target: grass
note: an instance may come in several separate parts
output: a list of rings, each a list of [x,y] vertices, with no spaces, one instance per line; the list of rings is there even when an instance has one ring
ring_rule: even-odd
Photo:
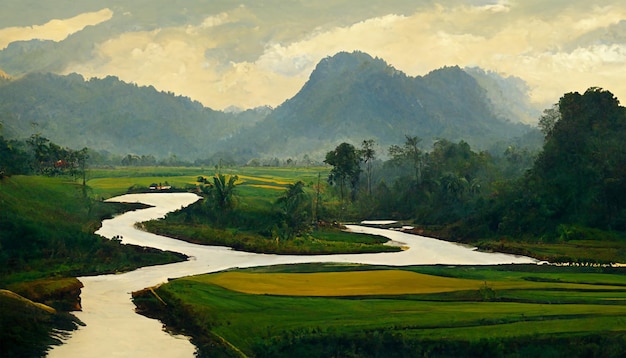
[[[50,308],[23,298],[9,291],[0,289],[0,351],[3,357],[43,357],[49,345],[62,343],[60,339],[62,335],[58,330],[55,338],[49,334],[54,329],[74,330],[76,326],[76,319],[67,314],[59,313]]]
[[[75,318],[66,312],[79,309],[81,283],[73,277],[94,274],[101,274],[132,270],[144,266],[177,262],[186,259],[183,255],[129,245],[123,245],[116,241],[105,239],[93,233],[99,226],[102,219],[123,211],[144,206],[106,203],[93,200],[83,192],[83,187],[68,179],[33,176],[13,176],[0,179],[0,279],[0,355],[8,357],[44,356],[48,345],[61,343],[59,339],[65,332],[76,328]],[[59,311],[44,307],[41,303],[54,307]]]
[[[132,186],[148,187],[151,183],[163,183],[167,182],[174,187],[183,188],[196,185],[198,176],[211,177],[216,173],[216,168],[190,167],[117,167],[115,168],[95,168],[89,170],[89,179],[87,184],[92,188],[93,195],[98,198],[107,198],[125,193]],[[246,190],[250,189],[250,193],[255,193],[262,196],[267,195],[273,197],[281,194],[271,193],[283,191],[287,184],[301,180],[311,187],[317,182],[319,172],[324,179],[330,169],[323,167],[301,168],[271,168],[239,167],[237,168],[221,168],[220,171],[225,174],[238,175],[240,179],[239,189],[243,191],[242,196],[249,194]]]
[[[299,265],[307,271],[322,271],[315,273],[280,272],[281,268],[271,268],[272,273],[263,273],[263,269],[226,272],[178,279],[160,287],[157,293],[174,303],[186,313],[185,319],[191,319],[203,327],[209,327],[211,331],[196,331],[195,335],[215,335],[221,337],[246,354],[260,356],[269,351],[286,357],[306,348],[313,357],[323,350],[319,342],[326,342],[323,346],[342,345],[341,341],[365,346],[387,334],[402,350],[420,341],[423,347],[435,347],[435,342],[474,346],[480,344],[486,337],[495,342],[504,342],[509,348],[522,349],[521,342],[538,343],[560,339],[559,350],[566,350],[597,335],[602,335],[621,343],[626,335],[626,275],[576,272],[568,268],[552,268],[555,272],[542,274],[544,281],[528,280],[537,273],[531,268],[525,269],[504,267],[465,267],[459,278],[448,277],[455,269],[438,266],[402,268]],[[411,352],[392,350],[386,353],[412,356]],[[293,271],[295,267],[283,266],[282,270]],[[379,332],[381,337],[375,338],[373,332]],[[339,272],[327,272],[339,268]],[[430,273],[415,273],[422,270]]]
[[[184,213],[170,213],[165,220],[147,222],[142,226],[148,231],[198,244],[228,246],[238,250],[261,253],[290,254],[318,254],[380,252],[399,251],[401,248],[382,245],[389,240],[379,236],[344,233],[338,230],[318,230],[290,240],[276,240],[274,233],[279,225],[273,221],[276,215],[274,203],[284,192],[289,184],[301,181],[306,183],[306,189],[312,198],[314,191],[313,186],[317,184],[318,176],[327,175],[328,168],[270,168],[243,167],[239,168],[224,168],[220,171],[227,175],[237,175],[239,179],[236,187],[235,210],[229,213],[228,224],[219,225],[207,219],[205,212],[191,208],[185,209]],[[199,168],[182,168],[153,167],[143,168],[95,169],[88,183],[98,195],[104,197],[122,193],[132,186],[141,186],[146,187],[152,183],[168,183],[179,188],[198,185],[197,180],[199,176],[210,178],[215,171]],[[197,203],[192,206],[198,207],[203,203]]]
[[[604,239],[600,240],[573,240],[555,243],[543,243],[521,242],[511,240],[493,241],[484,241],[476,244],[481,250],[505,252],[520,254],[525,255],[552,262],[564,262],[576,264],[613,263],[626,263],[626,241],[617,239]]]
[[[97,273],[107,273],[128,270],[143,266],[179,261],[183,258],[179,255],[125,245],[101,238],[93,233],[100,225],[102,219],[122,211],[132,209],[137,205],[112,204],[99,202],[84,196],[82,187],[64,178],[54,178],[34,176],[16,176],[2,179],[0,183],[0,201],[2,208],[0,215],[0,287],[13,282],[20,282],[52,277],[67,277]]]
[[[318,235],[316,231],[309,237],[300,237],[289,240],[278,240],[266,237],[253,232],[241,231],[231,228],[222,229],[207,225],[186,223],[176,223],[160,220],[153,220],[142,224],[143,228],[151,232],[185,241],[203,245],[226,246],[242,251],[260,253],[283,254],[306,254],[310,255],[348,253],[381,252],[389,252],[400,251],[399,247],[383,245],[381,242],[387,241],[388,239],[371,235],[366,235],[351,233],[341,233],[331,234],[327,231]]]
[[[435,293],[474,290],[479,290],[487,286],[487,281],[436,276],[401,270],[377,270],[373,271],[339,272],[305,273],[267,273],[227,272],[196,277],[196,281],[217,285],[233,291],[252,294],[262,294],[292,296],[356,296],[379,295],[401,295]],[[597,290],[599,285],[604,289],[617,291],[623,296],[626,286],[600,284],[587,284],[560,282],[555,279],[553,282],[539,282],[522,278],[516,281],[508,280],[489,281],[488,288],[502,290],[591,290]]]

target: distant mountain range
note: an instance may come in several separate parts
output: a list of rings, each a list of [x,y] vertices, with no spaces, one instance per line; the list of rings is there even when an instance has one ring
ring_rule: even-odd
[[[436,139],[465,140],[474,147],[485,149],[497,142],[521,136],[532,128],[527,123],[537,118],[540,112],[529,104],[525,85],[520,79],[506,78],[474,68],[444,67],[421,77],[410,77],[388,65],[385,61],[360,52],[347,53],[342,52],[321,61],[299,93],[275,109],[264,107],[243,111],[215,111],[185,97],[123,82],[115,77],[85,80],[81,75],[28,74],[18,79],[0,79],[0,118],[5,136],[23,138],[37,132],[61,145],[76,148],[88,147],[116,154],[152,154],[158,157],[176,156],[187,160],[202,159],[224,154],[243,162],[253,158],[321,157],[344,140],[357,145],[364,139],[374,139],[382,146],[403,143],[406,134],[422,137],[426,147]]]

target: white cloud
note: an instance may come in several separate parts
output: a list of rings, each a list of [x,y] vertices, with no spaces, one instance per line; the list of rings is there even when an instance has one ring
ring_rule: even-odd
[[[207,17],[200,26],[202,28],[209,28],[221,25],[227,22],[228,22],[229,17],[227,13],[220,13],[222,14]]]
[[[497,1],[496,3],[492,4],[481,5],[472,7],[471,10],[473,12],[500,13],[506,13],[510,11],[511,10],[510,6],[509,1],[505,0],[500,0],[502,1]]]
[[[0,29],[0,50],[5,48],[12,42],[19,41],[23,41],[35,39],[60,41],[72,34],[82,30],[87,26],[99,24],[112,18],[113,12],[106,8],[99,11],[81,14],[68,19],[54,19],[42,25],[37,25],[26,27],[12,27]]]

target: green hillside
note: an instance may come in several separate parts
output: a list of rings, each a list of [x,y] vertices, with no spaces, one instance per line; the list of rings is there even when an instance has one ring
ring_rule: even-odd
[[[118,156],[117,164],[128,154],[158,159],[183,160],[203,165],[215,165],[221,160],[228,163],[245,163],[252,159],[262,160],[281,159],[323,160],[324,153],[343,141],[359,142],[366,138],[376,139],[380,145],[395,144],[407,134],[419,135],[427,146],[437,139],[463,140],[483,150],[498,142],[521,136],[532,128],[520,123],[517,113],[523,112],[527,98],[522,91],[506,91],[505,84],[492,80],[486,89],[473,77],[458,67],[448,67],[436,70],[423,77],[410,77],[388,65],[385,61],[360,52],[338,54],[321,61],[299,93],[274,110],[264,107],[238,112],[215,111],[185,97],[158,91],[152,86],[145,87],[123,82],[116,77],[86,79],[77,74],[62,76],[46,73],[31,73],[19,78],[0,82],[0,119],[5,137],[22,139],[37,134],[68,147],[76,149],[87,147],[99,155]],[[523,108],[504,114],[494,106],[491,93],[500,94],[496,103],[502,109],[503,103],[518,102]]]
[[[88,147],[95,150],[121,155],[131,154],[144,155],[150,154],[158,158],[167,158],[173,155],[188,160],[206,158],[216,151],[219,140],[263,118],[266,114],[265,109],[251,110],[238,113],[226,113],[209,109],[185,97],[176,96],[171,93],[158,92],[154,87],[141,87],[123,82],[112,76],[102,79],[86,79],[76,74],[65,76],[34,73],[0,86],[0,119],[3,123],[4,132],[7,137],[26,138],[37,132],[54,142],[73,148]]]
[[[92,233],[99,227],[102,218],[110,217],[114,213],[130,209],[132,206],[99,202],[83,197],[82,187],[64,178],[54,178],[35,176],[15,176],[3,178],[0,182],[0,201],[2,208],[0,217],[0,288],[11,282],[24,281],[52,277],[65,277],[130,270],[138,267],[181,260],[181,255],[148,250],[153,254],[146,254],[143,249],[105,239]]]
[[[260,156],[297,155],[304,153],[319,156],[343,141],[356,143],[368,138],[373,138],[383,146],[395,144],[407,134],[417,135],[424,140],[424,145],[429,147],[435,140],[444,139],[454,141],[463,140],[478,148],[487,149],[495,143],[523,135],[530,127],[519,123],[517,117],[506,118],[496,114],[487,93],[474,78],[458,67],[448,67],[436,70],[423,77],[410,77],[388,65],[384,60],[359,52],[348,53],[342,52],[321,61],[299,93],[277,108],[263,121],[250,128],[243,129],[241,134],[236,137],[231,150],[239,150],[242,143],[253,143],[252,152]]]

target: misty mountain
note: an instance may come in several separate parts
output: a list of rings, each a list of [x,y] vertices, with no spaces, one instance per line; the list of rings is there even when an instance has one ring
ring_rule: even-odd
[[[244,130],[234,138],[238,146],[230,148],[246,154],[255,153],[260,156],[295,156],[305,153],[318,158],[344,140],[358,145],[362,140],[372,138],[384,146],[403,143],[406,134],[420,136],[427,147],[435,140],[443,138],[454,141],[465,140],[473,146],[484,149],[497,142],[520,136],[530,128],[520,123],[520,116],[512,111],[505,113],[496,110],[498,105],[515,102],[515,98],[506,98],[507,94],[518,96],[524,93],[508,91],[494,80],[488,81],[490,90],[499,92],[500,102],[492,103],[488,91],[480,85],[476,78],[458,67],[448,67],[436,70],[423,77],[410,77],[390,66],[384,61],[360,52],[348,53],[343,52],[321,61],[299,93],[274,110],[266,119]],[[239,143],[252,144],[251,148],[242,147]]]
[[[232,113],[211,110],[188,98],[158,91],[152,87],[141,87],[123,82],[115,77],[85,80],[82,76],[75,74],[64,76],[49,74],[31,74],[17,80],[0,82],[0,121],[3,125],[3,131],[6,136],[17,138],[25,138],[37,133],[63,146],[78,149],[86,147],[115,154],[151,154],[159,158],[175,155],[182,159],[208,158],[216,149],[214,144],[220,139],[227,138],[241,129],[265,117],[270,112],[268,107]]]
[[[325,153],[344,141],[357,145],[365,139],[374,139],[383,147],[404,142],[405,135],[421,136],[425,149],[440,137],[454,141],[465,140],[475,148],[485,149],[495,143],[522,136],[530,127],[521,123],[525,95],[523,84],[475,69],[468,72],[456,67],[444,67],[421,77],[410,77],[390,66],[384,61],[360,52],[338,54],[321,61],[299,93],[274,110],[268,107],[244,110],[233,107],[226,111],[216,111],[188,98],[121,81],[115,77],[85,79],[77,74],[64,76],[38,73],[0,81],[0,120],[5,137],[24,138],[37,133],[61,145],[76,149],[86,147],[119,155],[134,154],[166,158],[173,155],[185,160],[225,157],[241,162],[254,158],[299,158],[305,154],[314,159],[322,159]]]
[[[491,104],[494,114],[499,117],[528,124],[536,124],[542,112],[531,103],[529,95],[530,89],[524,80],[513,76],[504,77],[492,71],[486,71],[477,67],[470,68],[464,68],[464,71],[474,78],[483,89],[487,90],[487,96]],[[544,107],[549,107],[549,104]]]

